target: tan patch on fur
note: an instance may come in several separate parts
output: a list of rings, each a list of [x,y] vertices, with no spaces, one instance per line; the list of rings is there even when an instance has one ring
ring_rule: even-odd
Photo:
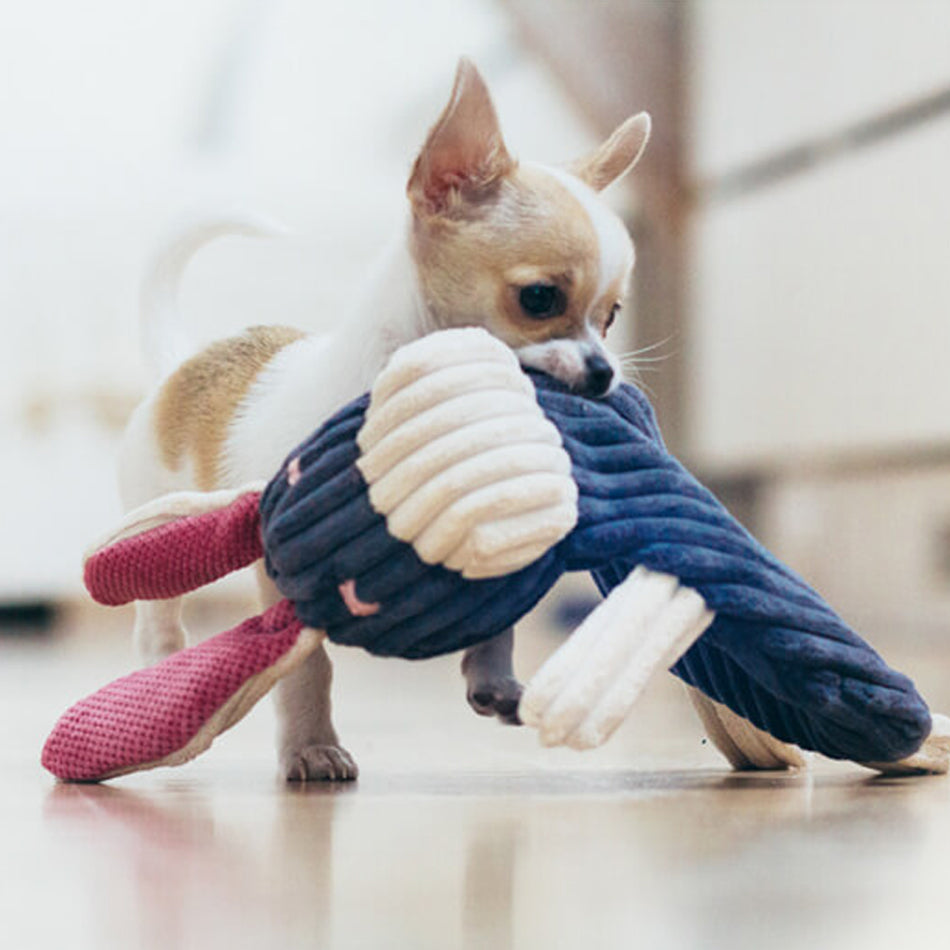
[[[211,490],[219,485],[221,457],[230,422],[260,372],[280,350],[306,335],[290,327],[258,326],[247,329],[242,335],[215,342],[180,366],[163,385],[156,401],[153,418],[163,462],[169,469],[178,470],[188,457],[193,462],[196,485],[200,490]]]
[[[604,321],[615,300],[596,300],[601,258],[598,236],[589,217],[575,196],[552,176],[529,166],[520,166],[504,179],[489,198],[469,207],[467,216],[417,215],[414,220],[413,247],[426,305],[440,326],[483,325],[512,347],[584,335],[588,314]],[[537,282],[555,284],[566,294],[567,308],[561,317],[536,321],[523,313],[517,299],[521,288]]]
[[[622,305],[625,297],[629,280],[629,274],[624,274],[610,283],[601,298],[593,315],[592,322],[601,336],[606,336],[608,328],[607,323],[615,304]]]

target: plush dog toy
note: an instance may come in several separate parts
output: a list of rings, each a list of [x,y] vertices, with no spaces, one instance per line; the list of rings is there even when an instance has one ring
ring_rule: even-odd
[[[422,658],[455,651],[497,635],[526,614],[566,570],[590,570],[606,599],[529,683],[519,711],[547,743],[585,747],[601,743],[626,715],[652,671],[665,666],[700,693],[699,708],[715,741],[735,764],[756,760],[756,743],[778,764],[796,763],[798,753],[787,744],[896,771],[946,771],[950,740],[944,717],[933,717],[908,678],[892,669],[803,582],[764,550],[665,449],[648,402],[636,388],[624,385],[604,401],[579,398],[543,374],[524,375],[510,351],[480,329],[436,333],[397,352],[369,394],[345,407],[296,450],[264,490],[168,496],[138,510],[86,558],[85,581],[94,598],[108,604],[181,595],[260,558],[286,599],[234,629],[118,680],[67,710],[45,744],[42,763],[63,780],[98,780],[157,765],[176,765],[199,754],[317,645],[322,637],[381,655]]]

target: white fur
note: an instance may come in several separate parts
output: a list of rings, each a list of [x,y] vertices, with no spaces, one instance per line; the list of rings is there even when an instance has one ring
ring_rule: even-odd
[[[587,373],[586,358],[596,354],[602,356],[614,371],[609,391],[619,384],[621,378],[620,363],[591,324],[594,306],[603,306],[603,298],[610,286],[619,280],[626,284],[635,262],[633,246],[622,220],[606,206],[595,191],[575,176],[563,170],[531,163],[531,168],[556,180],[575,200],[579,213],[587,219],[597,239],[598,251],[598,283],[589,311],[584,315],[587,322],[585,333],[579,339],[557,339],[521,347],[516,351],[523,365],[539,369],[562,380],[573,388],[582,388]]]
[[[388,357],[402,345],[440,328],[422,298],[409,236],[411,217],[367,281],[368,289],[353,313],[341,315],[328,333],[299,340],[285,347],[256,378],[230,425],[222,448],[222,489],[271,477],[289,451],[334,411],[369,388]],[[281,757],[286,776],[354,777],[357,768],[338,744],[329,715],[329,666],[322,650],[318,650],[280,687]],[[158,256],[143,289],[143,337],[157,371],[165,374],[193,351],[180,327],[175,306],[179,280],[192,254],[208,240],[221,234],[271,234],[274,229],[262,221],[232,216],[191,227]],[[192,472],[187,464],[174,473],[164,466],[152,426],[154,395],[136,411],[126,433],[120,464],[121,492],[125,506],[133,507],[164,493],[193,488]],[[600,295],[632,266],[632,250],[622,224],[580,181],[554,170],[549,171],[576,199],[576,214],[587,216],[598,238]],[[543,368],[574,387],[583,384],[586,356],[598,352],[617,370],[617,364],[590,325],[579,337],[526,348],[518,354],[523,364]],[[153,661],[184,645],[179,601],[138,604],[135,635],[141,655]],[[515,518],[500,524],[496,537],[478,539],[476,555],[488,563],[494,545],[515,545],[526,526]],[[268,602],[276,595],[263,579],[262,596]],[[467,673],[470,683],[483,674],[473,666]],[[469,76],[468,95],[479,95]],[[494,662],[484,675],[498,673]]]
[[[422,308],[405,239],[393,243],[368,280],[368,288],[357,308],[331,331],[301,339],[285,347],[259,374],[233,421],[222,452],[222,487],[235,488],[249,482],[271,477],[293,446],[308,436],[320,421],[369,388],[387,358],[395,349],[426,331]],[[188,357],[194,349],[180,329],[176,308],[177,290],[174,281],[182,275],[190,256],[214,238],[228,234],[273,234],[274,228],[252,230],[249,222],[231,217],[201,222],[185,231],[157,256],[143,289],[143,337],[158,355],[154,361],[166,374],[178,364],[166,365],[170,353]],[[174,473],[161,464],[152,421],[156,393],[152,395],[135,410],[127,428],[120,454],[120,488],[124,507],[131,508],[163,493],[192,489],[194,482],[189,464]]]
[[[424,308],[419,299],[412,264],[404,240],[388,249],[356,311],[338,323],[332,332],[304,338],[284,348],[258,376],[234,421],[224,449],[223,470],[229,486],[271,476],[291,448],[309,435],[318,423],[369,388],[392,351],[425,332]]]
[[[556,179],[575,199],[583,209],[597,237],[600,255],[599,278],[595,301],[600,300],[612,283],[628,274],[634,265],[633,245],[620,218],[612,212],[595,191],[577,177],[561,169],[535,164],[533,167]]]
[[[285,347],[257,377],[235,416],[223,446],[221,488],[237,488],[246,483],[271,477],[292,447],[308,436],[319,422],[370,387],[388,357],[402,345],[438,329],[422,299],[407,236],[410,220],[371,274],[366,292],[354,312],[341,319],[328,334],[306,337]],[[247,234],[273,231],[231,218],[202,223],[186,232],[159,255],[143,292],[143,336],[157,354],[157,367],[168,372],[174,359],[193,352],[179,326],[176,309],[177,285],[191,255],[210,239],[227,233]],[[329,684],[329,669],[323,651],[317,651],[302,670],[282,684],[278,704],[282,722],[281,751],[285,775],[315,768],[300,762],[334,760],[342,755],[329,716],[328,698],[313,697],[312,683]],[[123,504],[130,509],[164,493],[193,489],[193,474],[188,464],[173,472],[163,465],[153,426],[154,394],[137,409],[128,427],[120,457],[120,482]],[[137,604],[135,639],[140,655],[151,663],[184,646],[180,599]],[[523,364],[540,366],[568,382],[583,377],[585,354],[594,351],[607,352],[591,332],[581,340],[553,341],[537,364],[520,352]],[[480,562],[500,564],[493,552],[482,554],[499,541],[479,537],[473,571],[484,569]],[[498,537],[511,549],[525,527],[520,523],[499,523]],[[601,267],[604,273],[623,259],[601,246]],[[599,240],[609,244],[612,228],[600,221]],[[338,774],[356,775],[356,765],[347,757]],[[265,601],[274,594],[264,589]]]
[[[173,471],[165,467],[155,436],[153,421],[153,412],[157,393],[153,393],[134,410],[125,431],[120,448],[118,462],[118,477],[121,501],[125,510],[131,510],[157,497],[175,492],[193,490],[195,483],[190,462],[182,465],[179,470]]]
[[[405,238],[397,242],[379,265],[358,310],[327,334],[307,337],[285,348],[257,378],[228,432],[223,449],[221,488],[232,488],[271,477],[287,453],[335,409],[367,389],[390,352],[421,333],[418,295]],[[175,367],[166,365],[172,354],[191,355],[194,349],[180,329],[175,306],[178,280],[192,255],[205,243],[224,234],[272,233],[274,228],[253,228],[249,221],[231,216],[194,224],[157,256],[143,289],[143,338],[156,348],[155,368],[168,371]],[[321,649],[281,688],[286,694],[296,690],[302,695],[277,701],[282,715],[282,756],[285,772],[299,771],[301,758],[319,762],[332,758],[336,774],[356,775],[355,763],[339,748],[329,717],[328,697],[310,697],[313,683],[329,683],[329,665]],[[193,467],[187,462],[176,471],[165,467],[158,444],[153,420],[156,391],[134,411],[120,447],[119,477],[121,501],[128,510],[166,493],[194,489]],[[137,653],[150,664],[185,646],[180,599],[137,603],[134,637]],[[271,601],[276,596],[261,573],[262,597]]]
[[[182,276],[188,264],[198,249],[217,237],[232,235],[264,237],[286,234],[285,228],[265,218],[244,213],[233,213],[228,215],[196,218],[191,224],[180,228],[172,238],[165,243],[146,270],[140,294],[140,329],[143,352],[155,379],[165,376],[193,353],[194,347],[190,336],[181,325],[177,298]]]
[[[619,364],[615,355],[589,330],[581,340],[559,339],[519,347],[517,353],[522,365],[538,369],[563,381],[576,390],[581,388],[586,375],[586,358],[596,353],[604,357],[613,369],[614,374],[610,389],[615,388],[620,379]]]

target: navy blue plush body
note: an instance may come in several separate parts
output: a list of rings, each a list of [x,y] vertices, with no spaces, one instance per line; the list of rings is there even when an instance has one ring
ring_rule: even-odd
[[[383,519],[369,505],[366,486],[355,464],[359,454],[355,441],[368,401],[366,397],[349,404],[295,452],[302,478],[293,486],[282,473],[268,485],[261,504],[267,570],[306,624],[327,630],[330,639],[384,655],[420,658],[458,650],[496,635],[526,614],[566,570],[590,570],[605,595],[639,564],[674,575],[701,593],[717,619],[672,669],[675,674],[779,738],[834,757],[870,761],[891,761],[913,753],[930,731],[930,713],[908,678],[890,668],[812,589],[756,542],[665,448],[649,402],[637,389],[624,385],[604,401],[576,397],[547,376],[532,374],[540,406],[561,432],[579,490],[579,523],[556,548],[519,572],[500,578],[467,582],[456,572],[423,564],[409,546],[390,537]],[[353,580],[359,601],[380,606],[373,616],[352,617],[339,592],[340,584]]]

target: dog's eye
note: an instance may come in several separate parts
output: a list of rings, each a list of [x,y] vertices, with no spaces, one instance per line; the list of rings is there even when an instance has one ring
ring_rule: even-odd
[[[556,285],[537,283],[523,287],[519,293],[519,304],[524,313],[534,319],[549,319],[563,314],[566,308],[566,296]]]
[[[621,308],[621,304],[619,302],[614,304],[605,322],[603,329],[603,334],[606,334],[615,321],[618,314]]]

